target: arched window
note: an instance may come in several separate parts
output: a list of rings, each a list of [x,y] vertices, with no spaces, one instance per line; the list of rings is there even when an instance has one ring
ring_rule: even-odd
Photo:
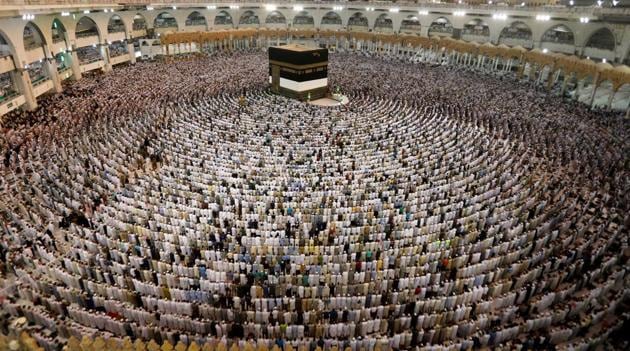
[[[574,34],[571,29],[564,25],[556,25],[547,30],[543,35],[541,39],[541,43],[542,42],[561,44],[574,45]]]
[[[121,17],[117,15],[113,15],[109,20],[107,30],[108,28],[108,33],[116,33],[125,32],[125,25]]]
[[[245,11],[239,20],[239,26],[250,27],[256,27],[260,24],[259,19],[257,15],[252,11]]]
[[[406,33],[419,33],[421,30],[421,25],[419,20],[417,16],[413,15],[411,15],[401,21],[401,32]]]
[[[95,22],[91,18],[83,16],[85,17],[80,18],[77,24],[75,34],[77,38],[80,38],[92,36],[98,36],[99,34],[98,28]]]
[[[324,25],[342,25],[342,20],[340,16],[336,12],[330,11],[325,14],[322,18],[321,24]]]
[[[348,21],[348,25],[349,29],[353,29],[366,30],[368,29],[368,21],[367,17],[360,12],[356,12],[350,17]]]
[[[448,19],[444,17],[439,17],[431,23],[428,33],[430,35],[452,36],[453,32],[453,28],[452,25]]]
[[[147,29],[147,25],[146,20],[141,14],[136,14],[134,17],[132,26],[133,30],[145,30]]]
[[[197,11],[193,11],[193,12],[189,14],[186,20],[186,26],[207,26],[207,22],[205,17],[199,12]]]
[[[269,14],[266,18],[265,23],[268,24],[286,24],[286,19],[284,15],[281,12],[277,11],[273,11],[269,13]]]
[[[156,18],[154,22],[154,28],[158,29],[159,28],[178,28],[177,20],[176,20],[174,16],[167,12],[164,12],[159,14]]]
[[[604,50],[614,51],[616,46],[614,34],[607,28],[601,28],[591,35],[587,42],[586,47],[594,48]]]
[[[526,48],[530,48],[533,46],[532,37],[532,32],[530,27],[526,23],[519,21],[515,21],[511,25],[504,28],[502,30],[499,37],[499,43],[511,46],[515,46],[519,45]]]
[[[489,27],[486,23],[479,19],[475,19],[465,24],[463,29],[462,34],[466,35],[479,36],[490,36],[490,31]]]
[[[375,31],[384,32],[391,32],[393,29],[393,24],[392,20],[386,13],[382,14],[376,19],[374,27]]]
[[[66,29],[65,28],[61,21],[55,18],[52,23],[51,31],[52,33],[52,41],[53,43],[57,43],[65,40]]]
[[[231,15],[225,11],[220,11],[215,17],[214,21],[214,25],[226,25],[233,26],[233,21]]]
[[[310,27],[314,26],[314,18],[306,11],[300,11],[294,18],[293,23],[295,26],[306,27]]]
[[[24,48],[27,51],[42,47],[44,45],[44,41],[43,36],[39,28],[32,22],[28,22],[24,28],[23,34]]]

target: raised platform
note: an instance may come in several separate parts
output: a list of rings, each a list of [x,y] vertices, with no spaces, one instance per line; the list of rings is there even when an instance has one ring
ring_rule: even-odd
[[[348,103],[349,99],[345,96],[341,96],[341,100],[334,99],[329,97],[325,97],[323,98],[310,101],[309,104],[317,106],[327,107],[331,107],[344,105]]]

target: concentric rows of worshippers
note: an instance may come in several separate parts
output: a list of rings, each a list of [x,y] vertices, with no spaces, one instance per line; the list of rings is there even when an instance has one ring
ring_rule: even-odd
[[[623,117],[607,111],[592,111],[511,80],[453,67],[433,67],[388,58],[339,53],[330,58],[331,85],[350,97],[350,104],[324,109],[269,94],[266,56],[259,52],[238,52],[180,59],[174,63],[144,62],[71,83],[61,95],[49,97],[37,111],[12,113],[4,124],[0,186],[2,296],[3,329],[13,317],[26,316],[30,333],[49,350],[57,349],[68,337],[97,336],[191,343],[209,341],[287,345],[304,349],[339,347],[359,350],[416,348],[458,350],[485,347],[510,350],[569,348],[582,349],[611,337],[628,317],[629,125]]]

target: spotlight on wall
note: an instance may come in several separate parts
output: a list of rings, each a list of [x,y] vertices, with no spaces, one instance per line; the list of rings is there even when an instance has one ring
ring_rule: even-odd
[[[83,13],[85,14],[89,14],[90,12],[90,10],[84,10]]]
[[[375,8],[373,7],[366,7],[366,11],[371,12],[375,10]]]
[[[453,14],[453,16],[462,17],[466,15],[466,12],[462,11],[454,11]]]
[[[419,9],[418,14],[421,15],[425,16],[429,14],[429,11],[425,10],[420,10]]]
[[[398,13],[399,12],[399,8],[391,8],[390,7],[389,12],[395,13]]]
[[[547,48],[543,48],[542,52],[544,53],[548,53],[548,49]]]
[[[507,15],[507,14],[502,13],[492,14],[492,18],[496,20],[506,20],[508,16]]]
[[[573,6],[574,5],[574,1],[572,0],[570,0],[569,3],[570,6]]]
[[[583,24],[589,23],[590,19],[591,18],[585,17],[580,17],[580,23],[585,23]]]
[[[23,20],[25,20],[29,21],[34,19],[36,17],[32,14],[24,14],[22,17]]]
[[[277,6],[273,4],[268,4],[264,6],[267,11],[275,11],[277,8]]]
[[[535,18],[538,21],[549,21],[550,19],[550,15],[546,14],[537,14]]]
[[[213,10],[217,8],[217,6],[215,5],[208,5],[207,8],[209,10]]]
[[[176,6],[172,6],[172,9],[175,10],[178,8]]]
[[[61,16],[65,17],[70,15],[70,13],[68,12],[61,12]]]
[[[237,5],[230,5],[229,8],[233,10],[238,10],[239,8],[239,6]]]
[[[293,8],[294,11],[299,12],[304,10],[304,7],[301,5],[294,5]]]
[[[154,10],[154,8],[149,6],[146,8],[149,12],[150,11]]]
[[[343,10],[343,6],[333,6],[333,10],[335,11],[339,11]]]
[[[604,63],[608,62],[607,61],[606,58],[603,58],[602,61]]]

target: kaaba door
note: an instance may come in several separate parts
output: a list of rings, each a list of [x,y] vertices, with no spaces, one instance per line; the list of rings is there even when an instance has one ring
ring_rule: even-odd
[[[272,65],[272,91],[278,93],[280,89],[279,81],[280,79],[280,67],[276,65]]]

